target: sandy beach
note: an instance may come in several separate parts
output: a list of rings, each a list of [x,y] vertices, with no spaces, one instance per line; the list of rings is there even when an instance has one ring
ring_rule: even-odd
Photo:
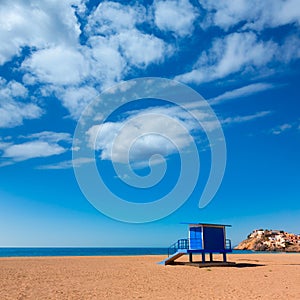
[[[236,263],[235,267],[213,267],[201,268],[194,266],[181,265],[169,266],[164,266],[156,264],[166,256],[89,257],[61,257],[19,258],[0,258],[0,299],[152,299],[300,299],[300,254],[228,254],[228,260]],[[187,257],[180,260],[187,261]],[[216,259],[222,259],[216,255]]]

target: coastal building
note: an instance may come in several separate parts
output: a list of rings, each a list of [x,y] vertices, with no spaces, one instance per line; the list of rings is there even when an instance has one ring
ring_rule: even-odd
[[[258,229],[254,230],[253,231],[250,235],[249,237],[253,238],[257,236],[262,236],[263,235],[265,231],[262,229],[256,230]]]
[[[237,246],[236,249],[248,249],[262,251],[260,250],[279,251],[299,251],[300,241],[300,235],[298,234],[289,233],[285,231],[281,230],[255,229],[248,235],[247,240],[244,241]]]

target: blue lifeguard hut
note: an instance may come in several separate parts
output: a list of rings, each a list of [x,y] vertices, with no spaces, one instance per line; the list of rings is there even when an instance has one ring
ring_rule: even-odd
[[[211,263],[213,260],[213,253],[223,254],[223,262],[226,262],[226,253],[232,252],[231,245],[231,241],[228,239],[226,239],[226,227],[231,227],[231,225],[214,224],[200,223],[188,223],[188,238],[184,239],[180,239],[175,243],[169,247],[168,252],[168,258],[161,262],[166,265],[169,264],[173,264],[176,259],[186,254],[190,255],[189,256],[189,261],[193,263],[193,254],[202,254],[202,263],[205,263],[205,254],[209,254]]]

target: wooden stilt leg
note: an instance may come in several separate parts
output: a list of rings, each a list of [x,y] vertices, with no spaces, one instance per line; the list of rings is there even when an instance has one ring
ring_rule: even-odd
[[[213,253],[210,253],[210,260],[212,263],[213,259]]]
[[[226,262],[227,261],[226,256],[226,252],[224,252],[223,255],[223,261]]]
[[[202,263],[205,263],[205,253],[202,253]]]
[[[193,262],[192,253],[189,253],[189,262]]]

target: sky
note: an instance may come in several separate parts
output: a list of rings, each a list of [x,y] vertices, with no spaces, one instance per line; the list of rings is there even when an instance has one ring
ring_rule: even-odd
[[[231,224],[226,233],[235,245],[256,228],[281,229],[299,234],[300,201],[300,105],[299,101],[300,57],[300,6],[297,0],[236,1],[198,0],[107,1],[69,0],[15,1],[2,0],[0,7],[0,247],[49,247],[53,246],[120,247],[167,247],[178,239],[187,237],[187,222]]]

